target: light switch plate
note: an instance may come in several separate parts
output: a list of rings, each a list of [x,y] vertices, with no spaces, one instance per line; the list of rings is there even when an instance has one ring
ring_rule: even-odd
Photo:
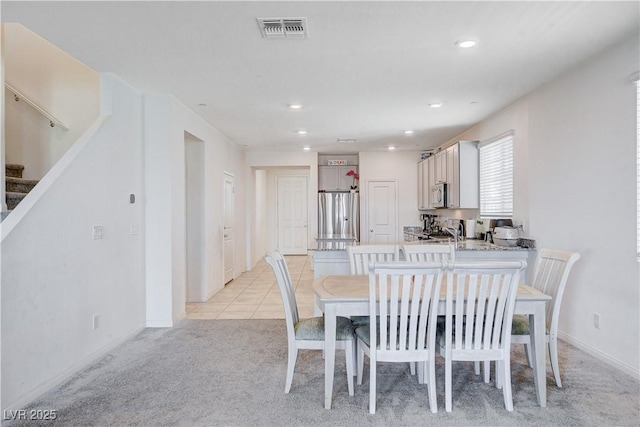
[[[94,240],[98,239],[102,239],[104,236],[104,228],[103,226],[99,226],[95,225],[97,226],[93,226],[93,238]]]

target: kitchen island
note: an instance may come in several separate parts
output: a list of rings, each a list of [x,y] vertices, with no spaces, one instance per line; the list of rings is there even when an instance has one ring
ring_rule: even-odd
[[[527,248],[519,246],[513,247],[504,247],[478,240],[469,239],[458,242],[456,249],[456,260],[464,261],[483,260],[503,261],[522,260],[527,262],[526,274],[523,282],[530,283],[530,276],[536,256],[536,250],[532,248]],[[312,250],[313,256],[314,278],[324,275],[332,274],[350,274],[349,260],[346,248],[339,249],[320,249]],[[419,241],[397,243],[401,247],[405,245],[436,244],[448,244],[448,240],[423,240]],[[401,261],[403,258],[402,250],[400,251]]]

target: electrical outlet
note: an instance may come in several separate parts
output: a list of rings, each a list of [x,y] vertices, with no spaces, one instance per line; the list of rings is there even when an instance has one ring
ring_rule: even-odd
[[[93,330],[94,330],[98,329],[99,325],[99,320],[100,316],[98,314],[94,314],[96,315],[93,315],[93,319],[92,324]]]
[[[596,329],[600,329],[600,314],[598,313],[594,313],[593,316],[593,324]]]

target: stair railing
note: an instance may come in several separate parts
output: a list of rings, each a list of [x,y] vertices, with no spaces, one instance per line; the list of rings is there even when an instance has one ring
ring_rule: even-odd
[[[69,129],[66,125],[45,110],[9,84],[10,83],[5,82],[5,87],[14,94],[15,101],[23,101],[33,108],[49,120],[51,128],[56,126],[65,131],[68,131]]]

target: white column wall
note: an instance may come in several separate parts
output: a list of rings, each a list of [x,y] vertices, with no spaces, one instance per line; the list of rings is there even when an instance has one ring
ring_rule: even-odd
[[[143,217],[144,196],[142,192],[142,134],[141,94],[111,75],[102,75],[105,106],[104,113],[112,113],[77,142],[50,171],[42,183],[46,191],[33,191],[2,224],[2,351],[1,360],[2,408],[20,409],[40,394],[89,364],[143,327],[145,318],[144,307],[143,239],[141,233],[131,234],[131,227],[140,229]],[[103,239],[93,240],[92,231],[95,225],[104,227]],[[129,194],[136,194],[136,204],[129,203]],[[92,328],[96,314],[98,318],[97,329]]]
[[[245,246],[246,210],[244,153],[227,138],[185,106],[169,95],[146,95],[145,100],[145,133],[146,189],[149,202],[146,211],[146,270],[150,278],[147,282],[147,326],[170,326],[185,317],[186,283],[185,149],[185,131],[204,142],[204,155],[205,183],[204,194],[205,272],[206,294],[208,298],[223,288],[222,241],[223,213],[219,206],[223,196],[223,175],[226,170],[235,176],[236,199],[235,220],[236,238],[234,270],[238,276],[244,270],[246,255]]]

